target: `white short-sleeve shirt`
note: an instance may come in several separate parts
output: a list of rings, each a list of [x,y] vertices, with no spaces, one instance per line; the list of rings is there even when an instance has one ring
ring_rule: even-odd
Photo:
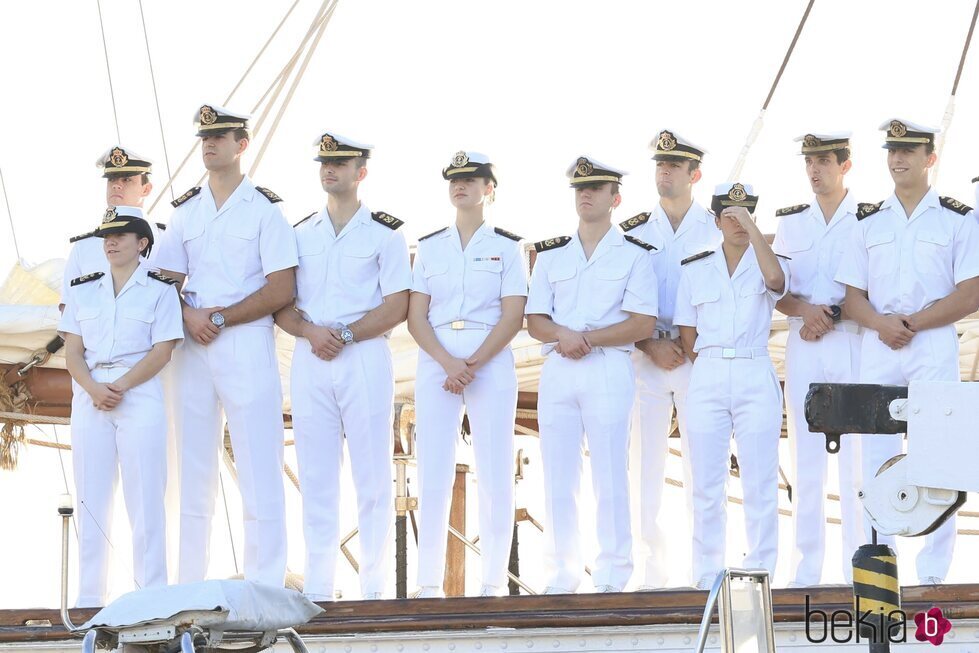
[[[196,195],[177,206],[162,237],[162,246],[155,263],[162,269],[187,275],[183,288],[184,300],[193,307],[231,306],[263,287],[269,274],[297,266],[298,262],[294,232],[282,215],[280,208],[254,186],[247,175],[219,210],[207,183]],[[252,323],[272,326],[273,320],[270,314]]]
[[[65,299],[69,296],[70,281],[83,275],[95,272],[103,272],[108,274],[110,267],[103,248],[103,239],[93,235],[86,235],[73,243],[65,264],[61,292],[62,303],[66,303]],[[165,230],[165,226],[153,222],[149,222],[154,239],[154,244],[148,256],[143,259],[142,264],[149,269],[157,269],[155,262],[160,248],[161,240],[161,233]]]
[[[577,232],[566,245],[543,251],[538,254],[532,274],[525,314],[548,314],[555,323],[577,331],[591,331],[617,324],[627,319],[630,314],[657,316],[657,281],[652,261],[653,255],[644,248],[629,242],[618,229],[610,228],[590,257],[586,258]],[[633,351],[634,345],[615,347],[627,351]]]
[[[883,202],[878,211],[858,221],[847,253],[836,275],[836,281],[867,292],[869,300],[875,311],[882,314],[896,313],[909,314],[919,311],[952,293],[957,284],[979,275],[979,238],[974,213],[963,215],[942,206],[938,194],[931,188],[908,218],[898,198],[893,195]]]
[[[675,232],[667,215],[659,204],[652,213],[640,215],[620,223],[620,227],[630,235],[656,247],[653,263],[658,283],[658,312],[656,329],[667,331],[672,328],[677,293],[681,272],[681,260],[701,252],[718,248],[722,239],[721,231],[716,227],[714,216],[694,200]]]
[[[65,309],[58,330],[80,336],[84,345],[84,358],[90,370],[99,365],[116,365],[133,368],[157,343],[182,339],[184,335],[180,302],[175,286],[152,277],[146,267],[140,264],[118,294],[114,296],[112,274],[98,272],[101,277],[70,286]]]
[[[674,323],[679,326],[696,327],[697,335],[694,352],[706,347],[747,348],[767,347],[775,303],[785,295],[785,289],[790,285],[790,273],[785,258],[777,258],[785,275],[785,285],[779,294],[767,288],[753,248],[750,244],[742,257],[733,275],[729,275],[723,251],[719,250],[705,257],[684,265],[678,292]]]
[[[789,258],[788,267],[791,273],[791,280],[788,292],[811,304],[824,305],[838,305],[844,302],[845,285],[834,279],[846,254],[853,232],[857,225],[856,215],[857,205],[852,192],[848,193],[827,224],[816,200],[807,208],[781,218],[773,245],[773,251]]]
[[[464,250],[456,225],[450,226],[419,241],[412,275],[412,291],[431,296],[428,316],[430,324],[437,327],[459,320],[475,322],[495,326],[502,316],[501,298],[509,296],[526,296],[528,291],[526,267],[520,242],[498,232],[490,225],[484,222],[476,231]]]
[[[297,273],[297,307],[309,321],[320,326],[334,327],[338,323],[349,324],[363,317],[366,313],[382,304],[384,296],[411,289],[411,273],[407,244],[399,230],[390,228],[392,223],[375,220],[367,206],[363,204],[337,235],[326,208],[295,226],[299,255],[299,267]]]

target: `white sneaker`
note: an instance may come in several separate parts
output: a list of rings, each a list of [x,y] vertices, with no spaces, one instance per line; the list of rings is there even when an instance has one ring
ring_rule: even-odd
[[[502,588],[498,586],[483,584],[478,596],[483,597],[500,597],[506,595],[506,588]]]
[[[945,579],[935,576],[928,576],[923,578],[919,579],[919,585],[925,586],[929,586],[942,585]]]
[[[362,600],[380,600],[384,597],[381,592],[373,592],[371,593],[367,593],[362,596]]]
[[[440,587],[434,586],[421,586],[408,597],[411,598],[420,598],[424,599],[437,598],[445,598],[444,590]]]
[[[574,594],[574,592],[564,589],[552,586],[547,586],[541,594],[546,595]]]
[[[600,585],[595,588],[596,593],[616,593],[620,592],[620,589],[610,585]]]

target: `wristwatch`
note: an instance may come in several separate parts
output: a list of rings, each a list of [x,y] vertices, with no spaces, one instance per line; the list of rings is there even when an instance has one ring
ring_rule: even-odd
[[[221,312],[216,311],[210,315],[210,319],[211,323],[220,329],[224,328],[225,324],[225,318]]]
[[[833,323],[837,323],[841,321],[842,311],[840,306],[835,304],[830,306],[831,314],[831,318]]]
[[[348,326],[341,324],[339,329],[341,338],[344,344],[349,344],[353,342],[354,338],[353,333]]]

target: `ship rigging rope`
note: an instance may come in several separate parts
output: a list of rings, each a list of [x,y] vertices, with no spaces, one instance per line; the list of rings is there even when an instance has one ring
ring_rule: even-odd
[[[19,261],[21,258],[16,232],[10,208],[8,195],[6,189],[2,171],[0,167],[0,189],[2,189],[8,217],[8,221],[10,225],[13,242],[16,255]]]
[[[117,144],[121,144],[121,139],[118,116],[115,98],[106,40],[100,0],[96,0],[104,55],[106,66],[109,87],[115,125],[117,136]]]
[[[772,99],[781,78],[785,70],[814,4],[815,0],[809,0],[808,4],[784,57],[759,114],[755,120],[738,157],[728,177],[728,181],[733,182],[737,181],[741,173],[749,151],[759,134],[764,124],[764,116]]]
[[[149,68],[160,134],[164,157],[168,178],[172,176],[164,131],[154,70],[149,43],[142,0],[139,0],[138,4]],[[174,199],[174,192],[171,184],[170,190],[171,200]]]
[[[224,100],[224,105],[228,104],[266,50],[292,12],[299,1],[295,0],[293,4],[289,9],[250,63],[232,90]],[[152,203],[147,212],[151,214],[167,190],[171,188],[176,178],[192,156],[196,149],[196,143],[189,148],[185,156]],[[317,14],[299,48],[285,68],[291,68],[298,56],[299,52],[315,29],[322,17],[322,8]],[[279,81],[281,77],[285,74],[283,69],[266,91],[262,98],[253,110],[253,113],[272,89]]]

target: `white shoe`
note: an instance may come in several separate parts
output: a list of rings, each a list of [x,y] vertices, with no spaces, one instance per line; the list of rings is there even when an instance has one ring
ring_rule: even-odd
[[[498,586],[483,584],[478,596],[483,597],[500,597],[506,595],[506,588],[502,588]]]
[[[596,593],[618,593],[622,590],[611,585],[600,585],[595,588]]]
[[[424,599],[439,598],[445,598],[444,590],[440,587],[434,586],[421,586],[408,597],[410,598],[420,598]]]
[[[564,589],[552,586],[547,586],[541,594],[546,595],[574,594],[575,592]]]
[[[368,593],[362,596],[362,600],[380,600],[384,597],[381,592],[371,592],[373,593]]]
[[[928,576],[923,578],[919,579],[919,585],[925,586],[929,586],[942,585],[945,579],[935,576]]]
[[[701,577],[697,582],[695,586],[696,590],[706,591],[710,591],[713,587],[715,581],[715,577],[709,574]]]

